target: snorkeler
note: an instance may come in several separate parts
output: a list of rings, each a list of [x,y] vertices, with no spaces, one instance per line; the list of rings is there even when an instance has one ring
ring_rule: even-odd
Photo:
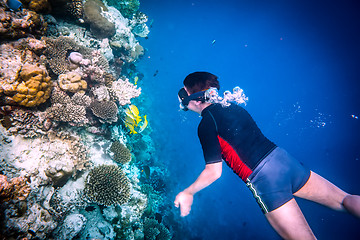
[[[285,151],[265,137],[247,111],[236,103],[245,103],[247,99],[240,88],[235,88],[232,94],[228,90],[222,98],[218,96],[217,91],[220,87],[216,76],[207,72],[195,72],[188,75],[184,81],[184,87],[179,91],[178,96],[183,110],[190,110],[201,115],[202,119],[198,127],[198,135],[202,147],[205,160],[205,168],[194,183],[177,195],[174,203],[176,207],[180,207],[181,216],[187,216],[190,212],[194,195],[217,180],[222,175],[222,159],[246,183],[268,221],[278,234],[285,239],[316,239],[297,203],[294,196],[313,201],[338,211],[347,211],[360,219],[360,195],[350,195],[317,174],[309,170]]]

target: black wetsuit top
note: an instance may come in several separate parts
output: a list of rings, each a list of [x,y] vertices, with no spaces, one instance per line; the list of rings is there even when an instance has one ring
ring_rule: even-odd
[[[276,146],[276,145],[265,137],[260,130],[251,116],[245,109],[238,105],[232,104],[228,107],[224,107],[219,104],[212,104],[203,110],[201,114],[202,119],[198,127],[198,134],[202,147],[206,164],[216,163],[224,159],[231,168],[245,181],[252,171]]]

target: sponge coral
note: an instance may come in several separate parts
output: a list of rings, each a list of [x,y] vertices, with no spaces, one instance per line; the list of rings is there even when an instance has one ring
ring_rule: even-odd
[[[33,107],[45,102],[50,96],[51,90],[51,78],[49,77],[45,67],[41,65],[26,64],[22,66],[22,67],[18,77],[15,82],[11,84],[11,85],[8,89],[4,90],[5,95],[7,95],[7,102],[17,103],[19,105],[27,107]]]
[[[129,201],[130,197],[130,183],[124,172],[120,168],[116,166],[110,165],[102,165],[91,170],[86,179],[84,192],[86,197],[91,201],[101,205],[109,206],[116,205],[121,205]]]
[[[122,164],[129,162],[131,159],[131,154],[128,148],[126,148],[126,146],[118,141],[114,141],[116,142],[113,142],[110,148],[110,152],[111,150],[114,154],[114,161],[115,161]]]

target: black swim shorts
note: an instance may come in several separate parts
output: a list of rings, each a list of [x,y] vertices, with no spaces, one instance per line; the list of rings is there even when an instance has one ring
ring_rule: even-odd
[[[276,209],[292,199],[293,197],[293,193],[297,192],[302,187],[303,187],[310,177],[310,170],[304,167],[303,164],[298,161],[287,153],[284,149],[277,147],[264,159],[259,164],[248,178],[246,184],[253,194],[264,214],[272,211]]]

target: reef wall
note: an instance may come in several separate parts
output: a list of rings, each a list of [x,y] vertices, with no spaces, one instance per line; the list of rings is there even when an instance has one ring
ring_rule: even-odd
[[[62,0],[0,0],[0,211],[0,239],[171,239],[171,230],[158,216],[164,214],[165,203],[162,195],[166,188],[166,170],[154,155],[155,149],[151,136],[151,123],[147,121],[146,107],[142,106],[141,82],[147,80],[137,71],[136,66],[145,52],[138,39],[148,37],[147,16],[139,10],[139,1]]]

